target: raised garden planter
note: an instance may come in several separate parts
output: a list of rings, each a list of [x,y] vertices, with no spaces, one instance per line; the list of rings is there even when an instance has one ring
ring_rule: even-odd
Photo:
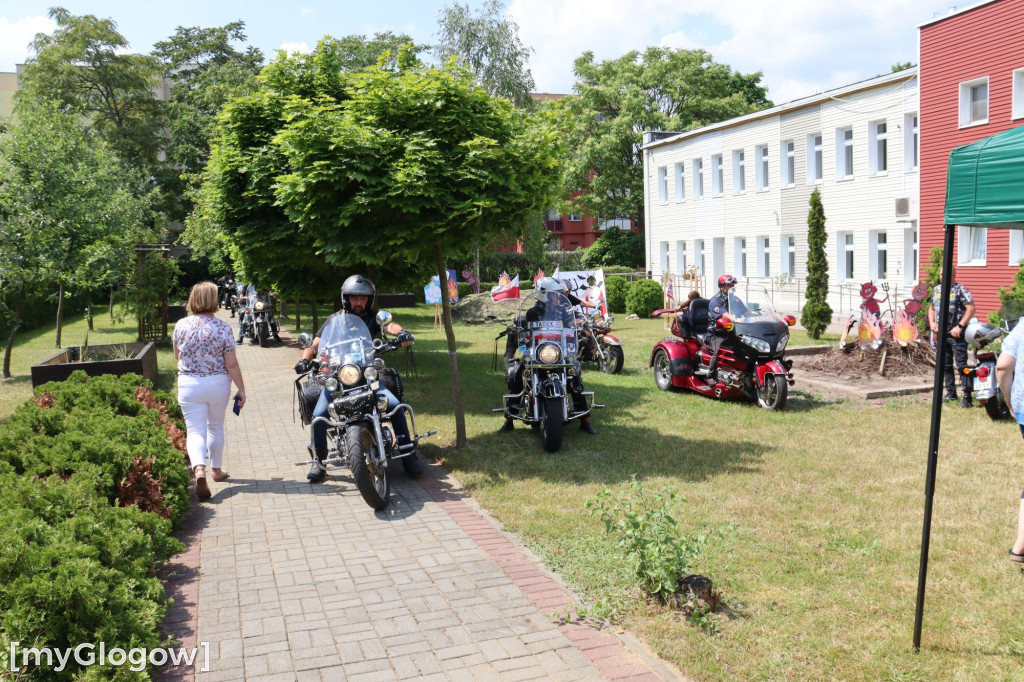
[[[90,346],[86,347],[87,361],[77,361],[81,352],[81,347],[70,347],[31,367],[31,375],[33,387],[52,381],[64,381],[73,371],[82,370],[90,377],[105,374],[121,375],[129,373],[139,374],[155,384],[158,376],[157,359],[157,351],[154,343],[133,342],[131,343]]]

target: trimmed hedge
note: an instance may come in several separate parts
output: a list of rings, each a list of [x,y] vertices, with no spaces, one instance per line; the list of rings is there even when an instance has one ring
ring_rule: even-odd
[[[611,276],[605,278],[605,285],[607,296],[607,302],[609,311],[613,313],[625,313],[626,309],[626,300],[627,294],[630,288],[630,282],[622,277]]]
[[[165,644],[159,629],[168,604],[160,581],[155,576],[155,565],[184,549],[171,535],[173,526],[189,510],[189,475],[180,446],[179,412],[171,395],[151,392],[149,381],[136,375],[88,377],[78,370],[66,381],[37,387],[34,398],[19,407],[7,422],[0,424],[0,548],[0,637],[28,646],[70,648],[86,642],[127,649],[134,647],[154,648]],[[91,666],[86,673],[72,658],[62,673],[44,667],[29,671],[33,680],[67,680],[85,675],[90,679],[150,679],[147,671],[133,672],[126,666]]]
[[[663,293],[661,285],[652,280],[643,279],[635,282],[629,289],[626,299],[626,313],[635,314],[642,318],[648,318],[654,310],[661,308],[663,304]]]

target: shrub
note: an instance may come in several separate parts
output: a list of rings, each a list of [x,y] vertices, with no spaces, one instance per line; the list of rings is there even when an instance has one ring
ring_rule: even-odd
[[[605,285],[607,297],[607,302],[609,311],[615,313],[625,313],[626,309],[626,299],[630,286],[629,281],[621,277],[610,276],[605,278]]]
[[[594,269],[606,265],[620,264],[626,266],[632,271],[642,266],[644,262],[644,238],[642,234],[634,232],[627,232],[616,229],[607,229],[587,251],[584,261],[585,269]]]
[[[662,306],[664,298],[661,286],[653,280],[642,279],[637,281],[630,287],[626,297],[626,312],[630,314],[636,314],[642,318],[650,317],[651,313]]]
[[[827,303],[828,289],[828,262],[825,252],[826,238],[826,219],[819,190],[815,189],[809,200],[810,206],[808,217],[808,242],[809,248],[807,266],[807,302],[802,310],[801,322],[812,338],[819,339],[831,320],[833,311]]]
[[[461,300],[475,293],[471,284],[467,282],[457,282],[456,284],[460,300]]]

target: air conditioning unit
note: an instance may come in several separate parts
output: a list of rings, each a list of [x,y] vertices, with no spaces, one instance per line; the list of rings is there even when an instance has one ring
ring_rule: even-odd
[[[910,214],[910,197],[897,197],[895,200],[895,217],[908,217]]]

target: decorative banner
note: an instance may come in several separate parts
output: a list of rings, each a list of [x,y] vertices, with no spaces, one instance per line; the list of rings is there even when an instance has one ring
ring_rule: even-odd
[[[520,298],[519,278],[518,274],[511,280],[506,272],[502,272],[499,278],[498,285],[492,288],[490,293],[491,297],[494,302],[517,300]]]
[[[603,269],[588,271],[568,271],[562,272],[556,267],[553,277],[564,283],[571,294],[582,301],[587,306],[600,309],[602,315],[607,315],[607,299]]]
[[[435,275],[431,279],[429,283],[424,287],[425,301],[428,304],[439,304],[442,302],[441,297],[442,294],[439,282],[439,276]]]
[[[456,271],[454,270],[446,270],[447,274],[447,285],[449,302],[453,303],[459,301],[459,295],[457,286]]]
[[[533,277],[532,281],[535,287],[538,280],[544,278],[546,273],[541,269],[539,267],[537,271]],[[556,270],[557,273],[557,267]]]

